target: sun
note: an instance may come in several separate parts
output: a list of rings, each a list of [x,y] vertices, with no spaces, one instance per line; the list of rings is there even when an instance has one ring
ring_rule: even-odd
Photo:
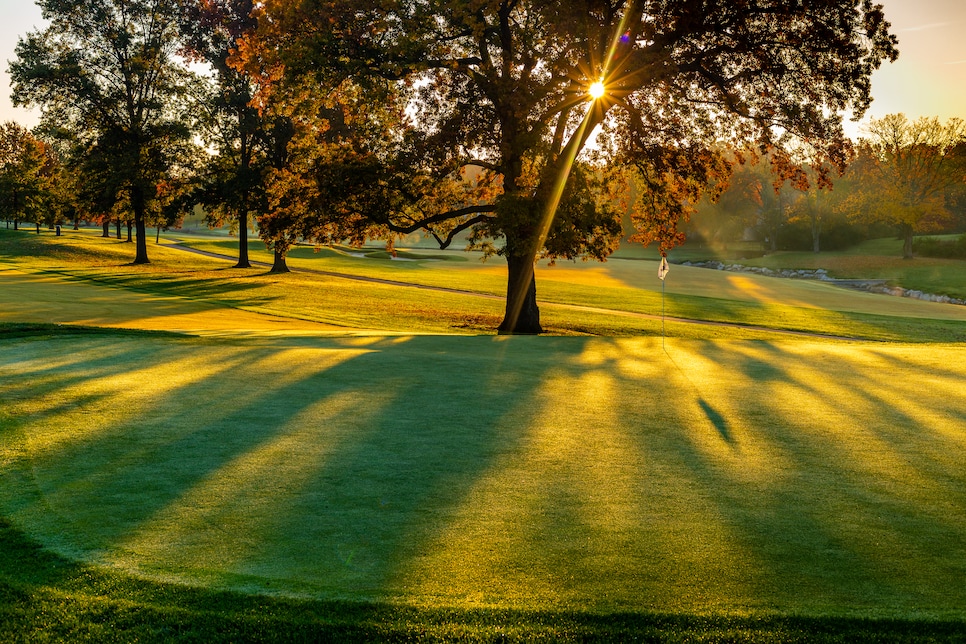
[[[597,100],[604,96],[606,89],[602,81],[597,81],[592,84],[588,89],[588,94],[595,100]]]

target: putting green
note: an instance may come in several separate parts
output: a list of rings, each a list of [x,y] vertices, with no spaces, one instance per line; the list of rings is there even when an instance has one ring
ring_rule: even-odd
[[[818,342],[813,340],[721,342],[639,339],[451,337],[309,337],[186,338],[110,335],[7,338],[0,354],[0,511],[32,538],[63,555],[160,579],[258,592],[437,605],[745,613],[787,613],[966,617],[966,467],[966,346]]]

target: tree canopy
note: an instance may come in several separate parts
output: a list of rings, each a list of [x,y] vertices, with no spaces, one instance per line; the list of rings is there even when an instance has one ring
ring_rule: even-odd
[[[954,118],[942,124],[937,118],[922,118],[911,121],[901,114],[893,114],[871,121],[859,146],[859,155],[852,172],[863,181],[860,217],[882,221],[896,226],[904,240],[903,255],[907,258],[913,257],[913,234],[938,229],[940,224],[952,216],[948,208],[951,198],[950,191],[955,188],[961,190],[966,179],[966,122]]]
[[[7,122],[0,125],[0,214],[15,221],[15,226],[21,221],[29,221],[38,224],[47,220],[52,226],[55,222],[53,217],[57,210],[58,192],[56,183],[60,167],[59,160],[50,147],[23,127],[13,122]]]
[[[240,44],[238,59],[265,86],[312,80],[324,93],[350,82],[361,89],[391,85],[406,97],[403,127],[370,158],[379,163],[378,185],[384,196],[381,223],[397,233],[425,229],[447,243],[464,230],[472,242],[504,255],[508,264],[507,310],[500,332],[540,333],[533,266],[538,257],[606,257],[619,239],[620,214],[603,188],[613,185],[593,156],[604,158],[641,186],[634,220],[644,242],[658,242],[663,250],[683,241],[678,225],[703,194],[714,194],[725,185],[731,168],[720,142],[768,147],[792,136],[810,145],[833,167],[845,164],[842,113],[862,114],[870,102],[870,76],[883,60],[896,59],[896,43],[880,7],[867,0],[778,1],[514,0],[377,0],[362,4],[349,0],[267,0],[258,7],[259,30]],[[455,196],[452,185],[473,170],[486,190]],[[600,82],[604,93],[590,95],[590,85]]]

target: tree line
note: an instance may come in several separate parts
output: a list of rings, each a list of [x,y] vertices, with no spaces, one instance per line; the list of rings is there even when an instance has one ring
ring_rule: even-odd
[[[849,154],[849,165],[828,184],[820,183],[807,155],[799,156],[800,162],[790,173],[776,172],[767,157],[737,166],[723,195],[715,202],[704,201],[689,224],[689,238],[723,246],[749,240],[760,242],[764,251],[842,249],[868,238],[894,234],[903,240],[903,256],[913,257],[913,235],[928,233],[966,233],[966,123],[956,117],[944,123],[932,116],[911,121],[900,113],[871,120]]]
[[[275,271],[285,271],[285,255],[294,243],[359,243],[421,232],[446,247],[456,241],[506,259],[508,269],[504,333],[541,333],[533,268],[536,259],[606,259],[626,237],[667,250],[683,242],[691,216],[751,199],[763,219],[770,199],[784,200],[778,210],[825,222],[825,201],[849,193],[856,209],[916,230],[949,209],[963,149],[961,123],[909,122],[898,116],[874,122],[870,138],[854,146],[842,132],[842,114],[864,114],[870,103],[870,74],[884,62],[897,58],[897,42],[880,6],[868,0],[821,0],[806,3],[732,0],[472,0],[371,0],[38,0],[49,27],[20,37],[10,71],[15,104],[41,107],[41,124],[30,133],[11,123],[3,127],[1,207],[15,221],[77,220],[131,222],[137,263],[147,263],[146,226],[175,226],[182,215],[200,204],[212,225],[231,224],[239,236],[238,267],[248,266],[248,230],[256,220],[258,234],[275,253]],[[859,190],[829,190],[832,184],[880,185],[878,204]],[[938,170],[921,174],[936,158]],[[801,195],[790,201],[786,185]]]

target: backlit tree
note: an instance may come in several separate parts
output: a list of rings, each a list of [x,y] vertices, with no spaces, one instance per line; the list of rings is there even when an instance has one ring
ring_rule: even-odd
[[[844,163],[841,115],[847,109],[861,115],[870,103],[870,75],[882,61],[898,55],[881,7],[866,0],[821,0],[797,2],[782,0],[625,0],[372,0],[266,0],[260,7],[258,34],[243,43],[240,56],[267,86],[285,79],[311,78],[323,93],[349,79],[361,85],[377,80],[392,83],[409,94],[408,117],[395,145],[381,160],[398,183],[384,183],[392,196],[384,205],[384,224],[393,231],[426,230],[445,240],[466,229],[474,242],[502,254],[508,265],[507,307],[501,333],[537,333],[541,331],[533,268],[538,257],[607,257],[619,239],[620,212],[597,193],[592,171],[570,173],[576,162],[591,162],[589,145],[608,162],[627,168],[642,188],[635,218],[642,242],[658,242],[663,250],[683,241],[678,225],[702,196],[722,185],[730,169],[719,142],[750,141],[762,147],[792,136],[807,142],[833,165]],[[468,200],[443,209],[435,207],[433,181],[451,181],[473,167],[486,171],[497,188],[489,201]]]
[[[136,263],[148,263],[145,230],[146,218],[162,184],[170,179],[170,170],[185,163],[184,155],[190,148],[190,134],[182,100],[189,74],[176,54],[179,46],[177,23],[180,7],[178,0],[38,0],[49,28],[21,37],[16,48],[17,59],[10,64],[14,104],[42,107],[45,124],[71,134],[91,169],[88,176],[99,178],[98,192],[106,212],[113,203],[129,203],[137,232]]]
[[[909,121],[902,113],[872,120],[859,146],[859,156],[853,167],[864,187],[859,218],[882,221],[896,226],[904,241],[903,256],[911,259],[913,255],[913,237],[915,233],[941,229],[942,223],[952,217],[947,205],[947,195],[951,188],[966,184],[966,122],[952,118],[944,124],[934,117]]]

